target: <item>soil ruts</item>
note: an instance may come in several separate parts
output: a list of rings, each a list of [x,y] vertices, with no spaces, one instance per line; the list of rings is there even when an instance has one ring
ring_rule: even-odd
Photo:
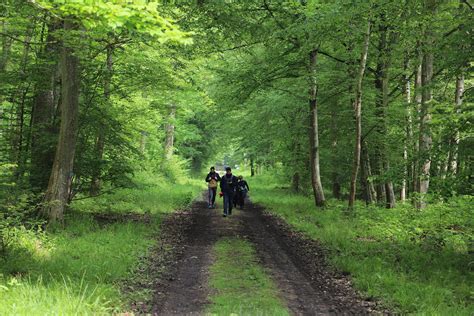
[[[259,261],[267,270],[279,289],[279,295],[286,303],[291,313],[297,315],[328,315],[380,313],[375,302],[363,300],[352,288],[348,277],[334,272],[326,263],[324,251],[318,243],[293,230],[279,218],[264,211],[261,207],[249,203],[244,210],[235,210],[231,216],[223,218],[221,209],[208,209],[205,202],[196,201],[189,211],[175,213],[163,222],[158,246],[151,252],[145,274],[153,280],[144,281],[153,293],[152,301],[133,305],[136,313],[150,313],[158,315],[197,315],[205,313],[209,301],[210,289],[207,282],[210,266],[213,261],[213,246],[217,240],[223,237],[232,237],[243,238],[254,244]]]

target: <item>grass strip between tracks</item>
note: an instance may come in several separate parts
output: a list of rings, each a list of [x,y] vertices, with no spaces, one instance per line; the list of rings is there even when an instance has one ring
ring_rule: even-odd
[[[208,310],[209,314],[228,315],[289,315],[288,311],[283,302],[278,297],[276,286],[256,260],[255,250],[249,242],[235,238],[224,238],[217,242],[214,249],[216,258],[215,263],[211,266],[209,284],[212,289],[211,300],[212,304]]]

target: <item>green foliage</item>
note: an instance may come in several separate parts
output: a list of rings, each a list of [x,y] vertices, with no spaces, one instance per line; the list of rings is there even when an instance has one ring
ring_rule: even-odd
[[[0,314],[28,314],[33,310],[39,314],[106,313],[117,312],[127,308],[120,289],[120,282],[130,276],[140,259],[154,243],[154,238],[159,232],[159,224],[164,215],[177,209],[186,207],[202,188],[202,183],[186,182],[171,185],[161,176],[152,177],[148,174],[140,174],[135,179],[136,187],[120,189],[94,198],[75,201],[72,205],[72,211],[66,216],[66,228],[48,233],[30,230],[23,227],[10,229],[11,239],[10,247],[0,266]],[[120,215],[132,214],[129,219]],[[96,214],[106,214],[100,217]]]
[[[275,172],[266,185],[278,182],[280,187],[292,186],[306,195],[311,192],[309,163],[308,53],[318,47],[316,74],[318,112],[321,179],[325,190],[345,196],[352,168],[354,134],[353,109],[355,68],[358,64],[364,27],[369,19],[373,25],[363,90],[362,132],[364,152],[362,159],[371,169],[371,175],[361,175],[359,187],[367,179],[377,187],[379,203],[384,203],[383,184],[392,183],[397,197],[405,183],[410,200],[427,199],[413,190],[422,160],[431,160],[429,203],[437,203],[420,213],[403,204],[391,212],[374,206],[358,211],[354,218],[344,218],[339,201],[332,201],[328,211],[314,218],[311,200],[297,196],[263,200],[300,228],[326,242],[333,250],[342,252],[337,266],[357,271],[359,286],[403,307],[403,311],[445,309],[443,292],[462,293],[451,299],[460,307],[467,296],[458,267],[466,262],[464,255],[471,248],[472,233],[471,212],[473,139],[472,135],[473,89],[470,33],[474,26],[468,2],[450,1],[282,1],[161,1],[7,0],[0,6],[0,229],[0,248],[7,261],[9,252],[17,254],[24,271],[34,268],[35,246],[25,241],[38,239],[46,245],[75,225],[90,225],[96,230],[85,233],[100,239],[98,227],[89,215],[82,217],[77,214],[103,212],[150,214],[154,215],[187,205],[202,184],[189,181],[190,175],[201,170],[208,161],[245,166],[252,164],[258,174],[267,169]],[[62,88],[58,67],[62,47],[69,47],[80,61],[80,116],[71,185],[66,185],[72,201],[71,225],[49,236],[38,230],[35,211],[46,187],[57,142]],[[89,301],[90,312],[111,312],[99,297],[110,297],[99,283],[62,297],[72,302]],[[431,147],[420,151],[420,106],[416,96],[431,89],[434,98],[429,103]],[[432,261],[461,285],[453,291],[454,283],[446,278],[446,285],[419,285],[421,267]],[[414,83],[420,59],[429,52],[434,56],[433,82],[421,88]],[[60,290],[63,279],[35,283],[38,275],[29,280],[19,277],[22,289],[36,288],[37,295]],[[456,78],[464,77],[463,105],[455,105]],[[165,139],[173,136],[173,157],[165,157]],[[414,279],[399,288],[393,276]],[[62,29],[65,20],[78,27],[74,32]],[[401,261],[406,275],[391,271]],[[427,299],[417,307],[417,293]],[[351,261],[353,252],[361,254],[358,262]],[[412,96],[408,101],[405,88],[407,82]],[[314,232],[314,225],[322,225],[324,229]],[[292,204],[300,209],[294,217]],[[429,271],[436,280],[439,271]],[[86,274],[84,283],[95,278]],[[387,82],[377,87],[386,74]],[[99,182],[98,193],[91,190]],[[377,273],[367,274],[374,266]],[[166,134],[172,125],[173,135]],[[366,193],[359,189],[358,197]]]
[[[211,267],[209,284],[216,291],[211,297],[212,304],[209,308],[208,312],[212,315],[244,315],[248,314],[257,315],[288,315],[288,311],[284,305],[277,296],[277,291],[275,286],[263,269],[257,262],[255,256],[255,251],[249,243],[243,240],[232,238],[225,238],[218,241],[214,248],[216,259],[215,263]]]
[[[28,191],[18,187],[17,183],[10,183],[16,165],[0,164],[0,200],[2,203],[0,206],[0,260],[6,257],[15,245],[22,242],[19,238],[21,237],[21,233],[25,228],[34,229],[38,228],[41,233],[40,225],[44,222],[32,216],[34,210],[32,204],[32,200],[36,197]]]
[[[345,211],[345,205],[332,199],[325,210],[316,210],[312,199],[299,195],[293,195],[284,190],[275,188],[276,184],[269,184],[269,174],[251,179],[252,193],[252,200],[262,204],[284,219],[296,229],[321,242],[329,250],[331,263],[340,270],[350,273],[355,284],[365,295],[381,299],[393,309],[401,313],[444,314],[469,315],[473,310],[472,290],[470,285],[474,282],[473,263],[472,259],[474,228],[472,204],[472,197],[462,197],[451,200],[447,203],[432,204],[421,212],[408,205],[399,205],[396,209],[388,210],[374,206],[368,207],[358,206],[356,214],[348,215]]]
[[[102,29],[105,31],[112,30],[116,32],[126,31],[137,34],[144,33],[157,38],[160,43],[171,41],[190,43],[189,33],[180,32],[174,23],[168,18],[163,17],[159,10],[159,2],[155,1],[147,1],[128,3],[120,1],[51,1],[42,0],[37,2],[39,6],[63,17],[72,17],[78,19],[87,29]]]
[[[93,198],[80,198],[72,203],[71,208],[75,211],[83,213],[119,213],[156,214],[166,213],[176,209],[182,209],[186,207],[203,188],[203,184],[198,181],[186,177],[182,173],[187,173],[186,169],[181,169],[177,183],[164,176],[158,175],[149,176],[151,174],[142,172],[136,175],[134,186],[129,188],[118,188],[109,193],[104,194]]]

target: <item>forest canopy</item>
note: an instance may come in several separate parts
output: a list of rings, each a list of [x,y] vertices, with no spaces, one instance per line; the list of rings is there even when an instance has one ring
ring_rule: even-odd
[[[33,1],[5,1],[1,6],[1,60],[0,67],[2,204],[17,209],[30,209],[51,221],[62,220],[65,207],[78,195],[98,195],[103,189],[129,185],[134,172],[141,170],[163,173],[172,178],[182,170],[200,171],[206,165],[223,159],[251,167],[253,173],[273,168],[295,192],[312,193],[316,206],[324,206],[328,197],[349,200],[349,210],[358,199],[392,208],[398,202],[409,201],[421,209],[429,200],[437,201],[472,193],[472,52],[473,6],[467,1],[261,1],[199,1],[195,2],[123,1]]]

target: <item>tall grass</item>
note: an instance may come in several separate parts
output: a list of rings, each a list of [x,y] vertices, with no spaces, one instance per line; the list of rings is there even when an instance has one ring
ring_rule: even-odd
[[[330,252],[330,261],[335,267],[352,275],[355,286],[368,296],[379,298],[397,312],[436,315],[472,315],[474,311],[474,259],[472,255],[472,245],[474,224],[473,219],[472,197],[460,197],[448,203],[431,205],[423,211],[419,211],[406,204],[390,210],[376,206],[366,207],[360,204],[354,214],[346,214],[346,202],[331,200],[327,208],[323,210],[315,208],[312,198],[293,194],[283,189],[279,189],[265,176],[251,178],[252,200],[262,204],[285,220],[296,229],[321,242]]]
[[[126,303],[120,290],[120,283],[131,275],[141,256],[146,255],[147,251],[154,242],[154,238],[159,232],[159,225],[164,215],[189,204],[203,187],[198,182],[188,181],[178,184],[168,183],[164,177],[145,175],[138,175],[135,188],[125,188],[91,199],[84,199],[74,202],[66,216],[66,228],[51,233],[35,232],[21,228],[15,229],[13,242],[7,256],[0,260],[0,315],[91,314],[108,314],[126,309]],[[148,221],[123,221],[97,222],[94,216],[96,212],[148,214]]]

